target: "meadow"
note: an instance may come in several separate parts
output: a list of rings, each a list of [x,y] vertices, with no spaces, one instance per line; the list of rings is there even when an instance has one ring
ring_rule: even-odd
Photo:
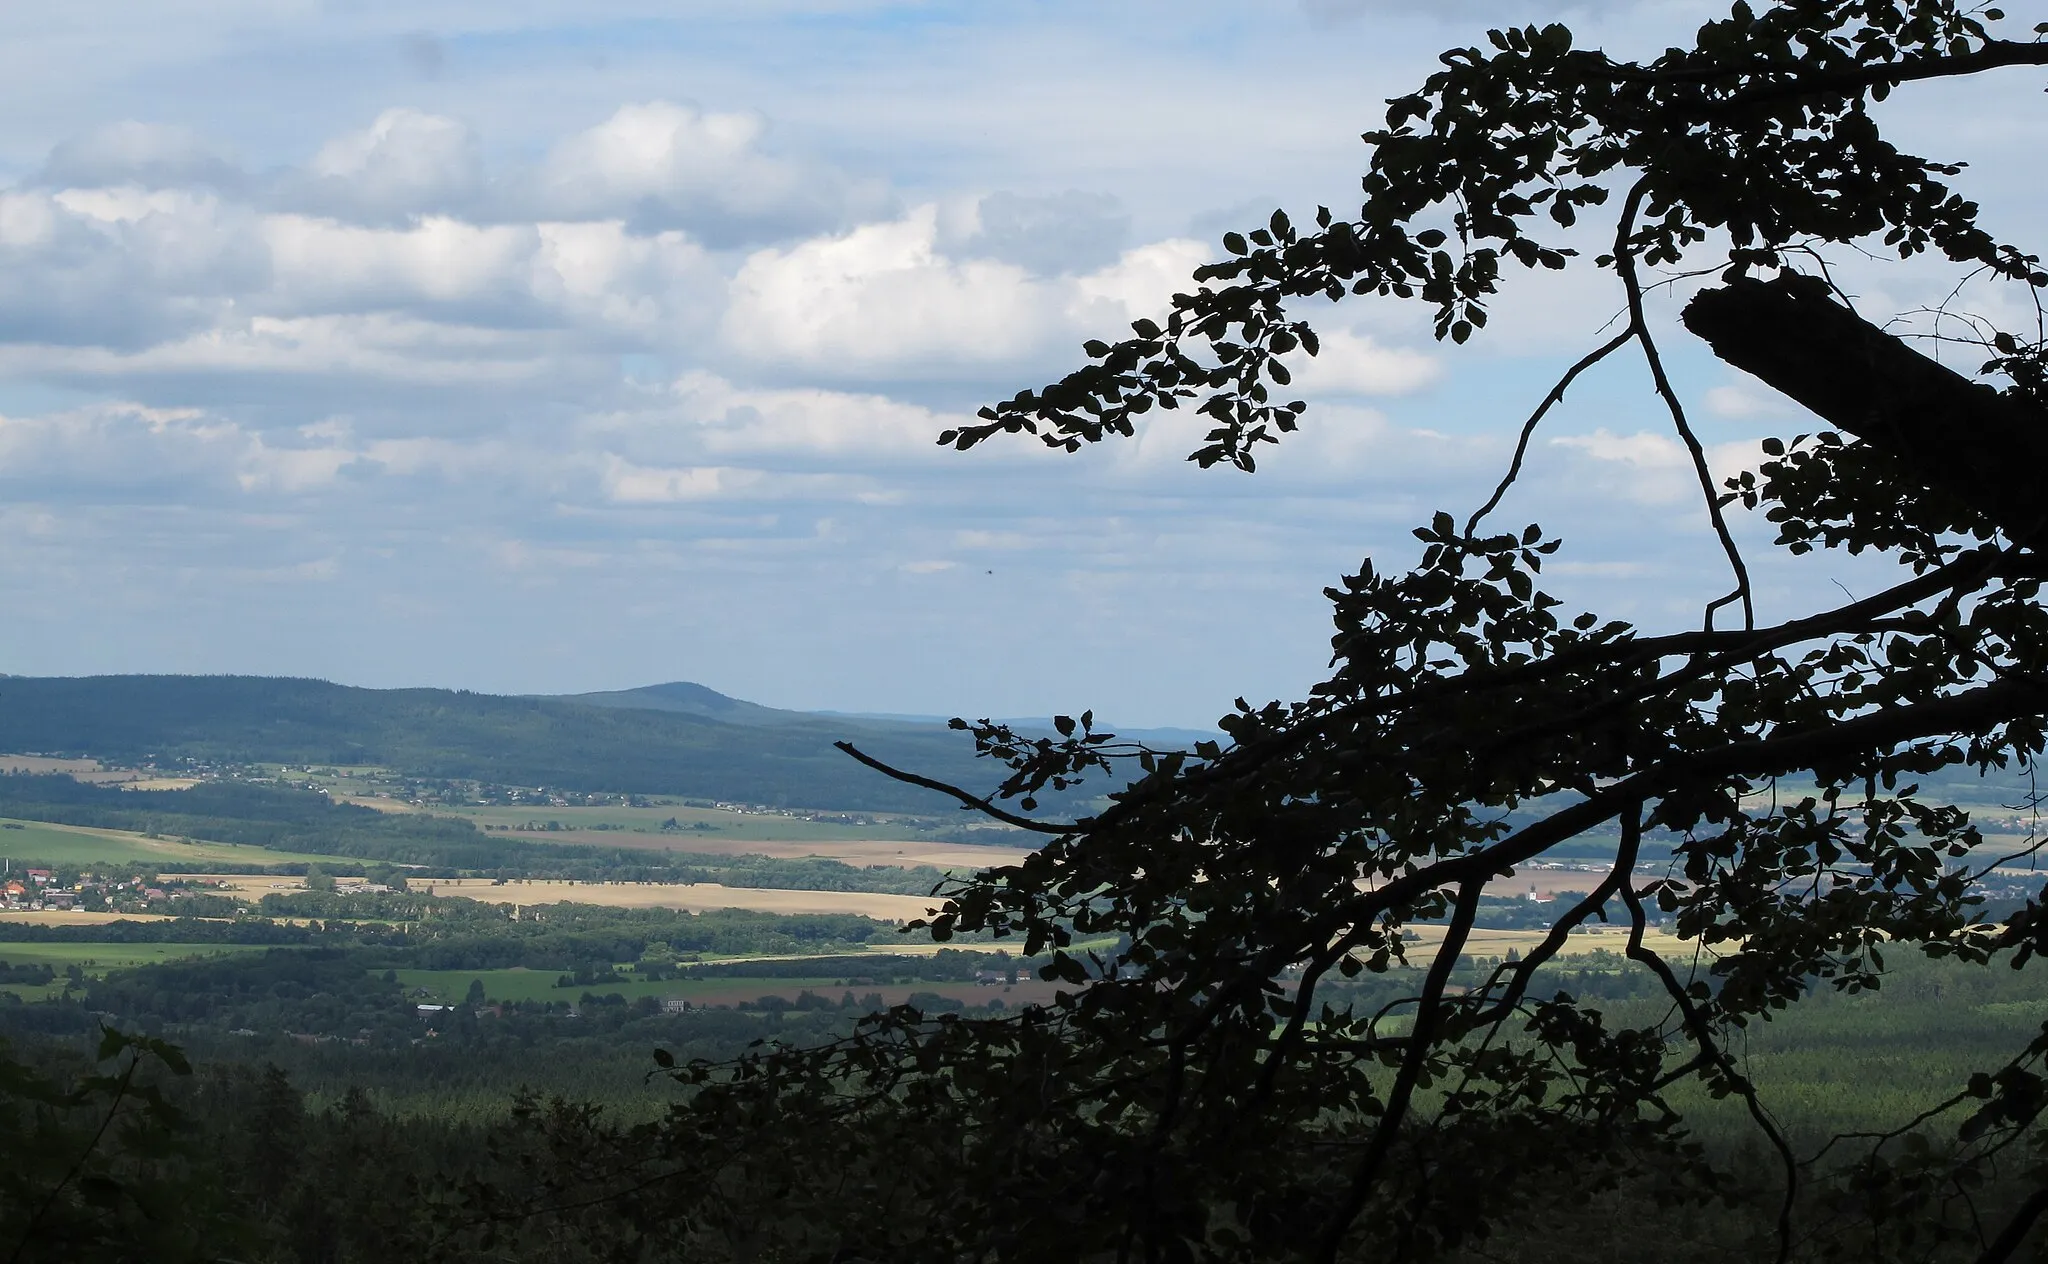
[[[9,858],[17,869],[32,861],[54,865],[137,864],[213,865],[229,871],[241,866],[334,862],[338,858],[309,853],[281,851],[249,845],[166,837],[151,838],[141,832],[0,818],[0,855]]]
[[[759,851],[764,843],[781,845],[865,843],[879,847],[910,848],[937,845],[966,854],[986,850],[974,844],[947,844],[909,838],[930,827],[924,818],[824,811],[805,814],[699,807],[670,803],[646,807],[608,806],[576,807],[524,805],[403,807],[462,817],[494,832],[547,835],[546,841],[565,841],[564,835],[612,846],[647,847],[712,852],[738,847]],[[388,810],[402,807],[388,799],[350,798],[351,802]],[[828,855],[826,851],[781,853]],[[663,829],[673,819],[675,828]]]
[[[559,973],[521,968],[497,970],[396,970],[396,977],[410,996],[423,1003],[455,1004],[465,999],[472,981],[482,982],[487,1002],[577,1002],[584,994],[617,995],[629,1003],[644,997],[685,1000],[695,1007],[718,1006],[753,1010],[755,1001],[772,996],[794,1004],[805,991],[836,1005],[849,990],[861,1001],[879,995],[884,1005],[904,1004],[911,995],[936,993],[970,1005],[982,1005],[999,998],[1008,1006],[1051,1003],[1056,985],[1032,978],[1013,985],[984,987],[971,983],[919,981],[863,981],[857,976],[736,977],[602,982],[558,986]]]
[[[896,923],[921,917],[938,902],[924,897],[882,893],[729,887],[717,883],[667,884],[644,882],[584,882],[516,879],[500,884],[488,878],[424,880],[414,885],[434,895],[454,895],[490,903],[523,905],[573,903],[619,908],[663,908],[697,912],[721,909],[741,909],[780,914],[850,914]]]
[[[0,997],[10,996],[27,1003],[54,999],[64,992],[68,970],[75,965],[86,979],[104,978],[110,972],[171,961],[239,954],[263,950],[253,945],[146,943],[48,943],[0,942],[0,964],[14,968],[47,965],[59,977],[47,986],[18,982],[0,982]]]

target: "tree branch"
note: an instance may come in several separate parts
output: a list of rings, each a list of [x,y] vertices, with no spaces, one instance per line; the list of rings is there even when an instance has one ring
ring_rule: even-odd
[[[2000,1264],[2009,1259],[2024,1241],[2033,1226],[2048,1209],[2048,1189],[2041,1189],[2031,1195],[2008,1221],[1998,1236],[1977,1258],[1977,1264]]]
[[[1971,75],[1999,68],[2048,65],[2048,45],[1994,39],[1979,49],[1965,54],[1925,56],[1838,70],[1809,72],[1790,79],[1774,80],[1684,111],[1696,117],[1717,118],[1771,102],[1795,98],[1859,93],[1872,87]],[[1715,67],[1688,74],[1626,73],[1634,68],[1617,66],[1610,78],[1617,82],[1662,85],[1764,76],[1784,69],[1783,65],[1752,65]]]
[[[1413,1092],[1433,1043],[1441,1016],[1444,991],[1477,914],[1484,880],[1468,880],[1461,886],[1451,920],[1424,982],[1407,1050],[1368,1149],[1355,1172],[1344,1205],[1326,1229],[1316,1253],[1320,1264],[1334,1264],[1349,1229],[1363,1210],[1392,1144],[1406,1121]]]
[[[1836,427],[1892,454],[1921,485],[1976,508],[2021,546],[2038,546],[2048,526],[2048,503],[2024,472],[2048,468],[2048,413],[1938,363],[1833,300],[1822,282],[1787,272],[1770,281],[1747,278],[1696,295],[1684,309],[1681,320],[1723,360],[1755,376]]]
[[[1704,621],[1706,631],[1713,631],[1714,613],[1720,606],[1740,601],[1745,629],[1755,628],[1754,606],[1746,563],[1726,524],[1719,494],[1702,445],[1690,426],[1682,404],[1667,377],[1663,361],[1645,318],[1642,294],[1631,237],[1636,216],[1649,184],[1647,176],[1630,188],[1618,226],[1615,247],[1615,265],[1627,298],[1631,332],[1641,346],[1652,375],[1654,389],[1669,410],[1675,429],[1687,450],[1701,486],[1710,522],[1734,573],[1737,584],[1732,592],[1706,605]]]
[[[928,789],[952,797],[964,805],[1005,823],[1021,828],[1050,835],[1072,834],[1081,828],[1080,823],[1056,823],[1039,821],[1018,815],[996,806],[989,800],[947,783],[898,769],[864,753],[847,741],[835,741],[834,746],[863,764],[895,780]]]
[[[1642,944],[1647,918],[1633,883],[1624,883],[1620,892],[1632,920],[1626,956],[1649,968],[1658,978],[1680,1013],[1700,1053],[1711,1060],[1731,1089],[1742,1097],[1754,1121],[1780,1156],[1786,1179],[1777,1223],[1779,1264],[1789,1259],[1792,1246],[1792,1216],[1798,1189],[1799,1165],[1791,1147],[1762,1104],[1751,1081],[1735,1067],[1683,985],[1660,955]],[[1624,819],[1624,830],[1641,831],[1640,803]]]
[[[1469,517],[1465,526],[1465,535],[1472,536],[1480,522],[1496,507],[1519,476],[1529,444],[1536,429],[1549,410],[1563,399],[1566,392],[1577,377],[1635,337],[1636,330],[1632,322],[1628,327],[1580,359],[1557,381],[1523,426],[1508,470],[1488,500]]]

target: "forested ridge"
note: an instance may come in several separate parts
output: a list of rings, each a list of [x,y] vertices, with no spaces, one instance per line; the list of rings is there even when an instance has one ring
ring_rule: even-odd
[[[934,811],[946,805],[931,793],[873,776],[831,746],[842,739],[970,785],[986,772],[976,766],[971,746],[941,727],[816,718],[775,725],[735,724],[688,713],[433,689],[363,689],[304,679],[227,676],[117,676],[53,678],[0,677],[0,752],[84,755],[113,762],[197,760],[206,762],[378,765],[407,775],[597,792],[683,795],[763,805],[861,810]]]

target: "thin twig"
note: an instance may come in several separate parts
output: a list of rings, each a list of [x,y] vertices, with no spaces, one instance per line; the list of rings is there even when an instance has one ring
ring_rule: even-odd
[[[1080,823],[1058,823],[1038,821],[1012,813],[995,805],[989,800],[947,783],[895,768],[864,753],[847,741],[836,741],[834,746],[863,764],[895,780],[935,791],[953,797],[964,805],[991,817],[1020,828],[1051,835],[1068,835],[1081,829]]]
[[[1562,400],[1567,390],[1577,377],[1632,339],[1636,332],[1632,323],[1618,334],[1580,359],[1554,385],[1523,426],[1508,470],[1488,500],[1468,518],[1464,534],[1469,537],[1474,534],[1479,523],[1495,508],[1518,478],[1533,434],[1548,411]]]
[[[1740,601],[1746,630],[1755,628],[1755,612],[1747,566],[1723,516],[1720,499],[1703,447],[1689,424],[1682,404],[1670,382],[1644,314],[1642,293],[1631,238],[1636,217],[1649,184],[1646,176],[1630,189],[1622,213],[1615,243],[1615,265],[1628,299],[1631,331],[1642,348],[1658,395],[1665,403],[1699,479],[1711,523],[1737,580],[1734,591],[1708,604],[1705,611],[1705,630],[1712,631],[1714,611],[1724,605]]]
[[[128,1064],[121,1075],[106,1113],[86,1146],[60,1180],[48,1193],[31,1216],[8,1259],[8,1264],[15,1264],[30,1242],[34,1240],[41,1223],[53,1207],[60,1194],[79,1174],[90,1157],[95,1152],[118,1113],[140,1063],[140,1055],[131,1051]]]

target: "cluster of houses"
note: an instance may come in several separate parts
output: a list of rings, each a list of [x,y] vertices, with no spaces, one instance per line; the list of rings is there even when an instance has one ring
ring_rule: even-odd
[[[140,911],[149,904],[186,894],[181,891],[168,891],[146,879],[104,880],[82,875],[73,886],[58,886],[53,870],[37,868],[15,869],[10,867],[0,882],[0,911],[66,910],[83,907],[101,908],[124,912]]]
[[[11,871],[0,888],[0,900],[9,911],[73,908],[85,894],[86,885],[82,880],[77,889],[55,886],[53,871],[33,868]]]

